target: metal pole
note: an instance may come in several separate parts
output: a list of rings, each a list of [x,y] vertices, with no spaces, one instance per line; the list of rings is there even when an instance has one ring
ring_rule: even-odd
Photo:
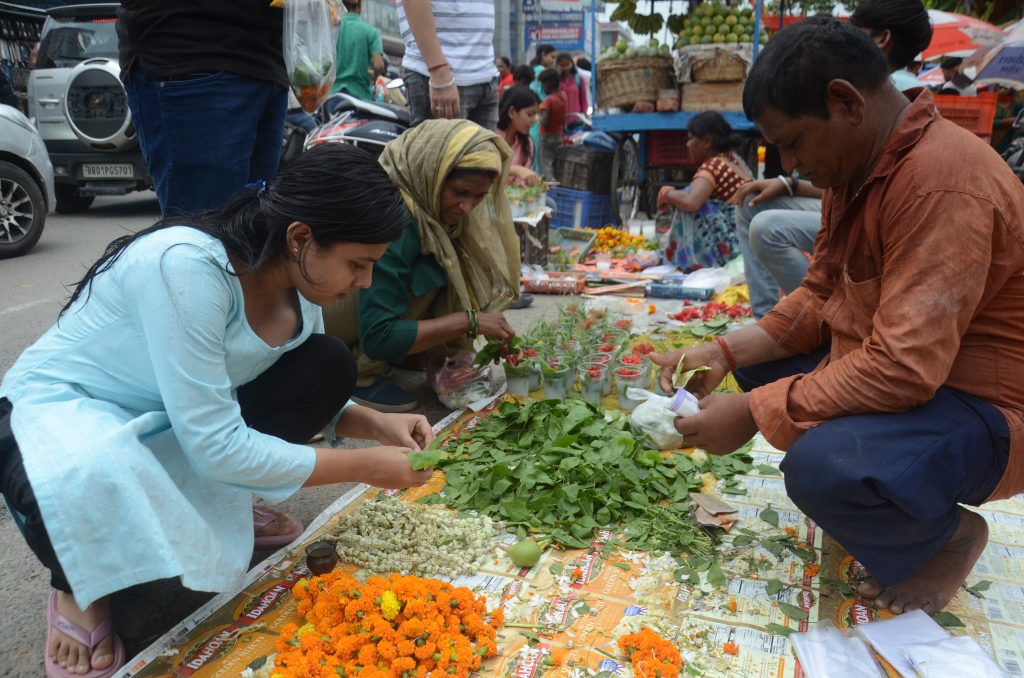
[[[597,0],[591,0],[590,4],[591,8],[591,87],[591,96],[590,100],[593,108],[593,114],[596,114],[598,109],[597,96],[598,58],[597,60],[599,36],[597,16],[596,12],[597,8]]]
[[[762,10],[763,0],[755,0],[755,24],[753,38],[753,58],[756,59],[759,52],[760,38],[762,27]]]

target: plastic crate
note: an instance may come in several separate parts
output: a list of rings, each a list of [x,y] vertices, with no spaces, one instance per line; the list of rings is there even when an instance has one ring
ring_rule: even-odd
[[[575,144],[560,147],[556,150],[554,162],[554,175],[562,187],[605,195],[609,194],[611,187],[611,174],[613,154],[579,144]]]
[[[551,220],[551,228],[567,228],[571,229],[585,227],[599,228],[611,224],[618,223],[612,208],[610,195],[603,195],[562,187],[555,187],[548,191],[548,196],[552,198],[556,204],[555,213]]]
[[[657,130],[649,133],[648,140],[648,165],[655,167],[686,166],[695,164],[691,158],[687,146],[688,135],[685,131],[663,130]]]
[[[565,228],[558,228],[549,234],[549,252],[553,252],[556,248],[565,252],[573,263],[580,263],[590,251],[596,239],[596,232],[594,231]]]
[[[985,92],[974,96],[943,95],[939,94],[934,96],[935,103],[941,115],[948,120],[981,137],[991,137],[996,110],[998,94],[991,92]]]

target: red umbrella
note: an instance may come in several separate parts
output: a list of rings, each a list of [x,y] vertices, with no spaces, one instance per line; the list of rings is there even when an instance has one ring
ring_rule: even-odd
[[[990,48],[999,43],[1005,34],[999,27],[973,17],[936,10],[927,10],[933,26],[933,37],[928,47],[922,54],[924,59],[928,60],[941,56],[969,56],[980,48]]]

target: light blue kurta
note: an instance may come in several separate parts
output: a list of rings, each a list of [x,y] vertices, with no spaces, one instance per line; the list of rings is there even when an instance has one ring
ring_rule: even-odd
[[[280,502],[298,489],[312,472],[316,455],[311,447],[292,444],[246,427],[234,391],[266,370],[284,353],[323,330],[322,309],[300,297],[302,330],[282,347],[267,346],[247,324],[239,279],[224,271],[229,262],[220,241],[189,227],[172,227],[143,237],[127,248],[111,268],[94,279],[88,299],[84,296],[17,360],[0,385],[0,393],[13,403],[12,427],[48,533],[78,603],[82,607],[111,592],[154,579],[180,576],[185,587],[222,592],[240,583],[253,550],[252,494]]]

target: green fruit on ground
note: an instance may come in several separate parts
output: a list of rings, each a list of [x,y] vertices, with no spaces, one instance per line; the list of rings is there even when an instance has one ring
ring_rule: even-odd
[[[739,21],[737,17],[733,15],[730,15],[725,18],[725,23],[730,26],[735,26]]]
[[[615,43],[615,48],[620,54],[625,53],[629,46],[626,40],[621,38]]]
[[[539,561],[541,553],[541,547],[532,539],[525,539],[510,547],[507,552],[510,558],[515,565],[519,567],[534,567]]]
[[[725,35],[719,32],[714,34],[712,38],[713,43],[725,43]]]

